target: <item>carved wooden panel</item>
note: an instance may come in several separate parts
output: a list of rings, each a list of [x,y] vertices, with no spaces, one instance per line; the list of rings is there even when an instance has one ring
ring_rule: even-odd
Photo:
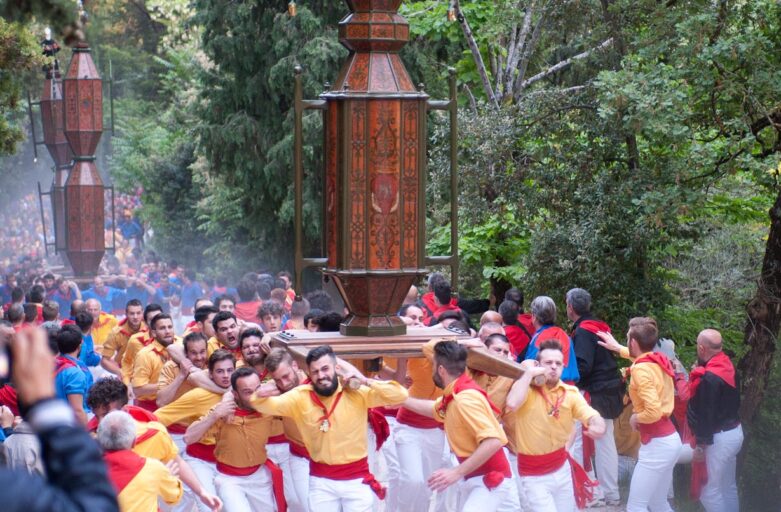
[[[366,238],[367,234],[366,223],[367,200],[366,195],[366,157],[367,143],[366,136],[367,114],[366,100],[351,101],[352,111],[352,138],[351,142],[352,154],[350,169],[350,203],[351,207],[350,226],[350,237],[351,249],[350,268],[366,268]]]
[[[398,214],[400,203],[399,176],[400,144],[399,136],[400,119],[400,102],[397,100],[371,101],[369,112],[370,139],[369,146],[370,212],[370,255],[369,268],[374,270],[383,269],[400,269],[399,246],[400,239]]]
[[[326,253],[328,260],[328,267],[333,268],[337,267],[337,240],[339,236],[338,229],[339,202],[337,194],[337,189],[339,176],[338,167],[338,158],[337,154],[339,137],[338,128],[339,104],[335,104],[327,112],[326,134],[324,196],[325,206],[325,217],[324,221],[325,227]]]
[[[402,106],[402,129],[403,136],[402,145],[402,173],[401,177],[402,199],[402,230],[401,241],[402,261],[401,266],[405,268],[414,268],[418,267],[417,256],[418,216],[418,146],[419,142],[418,125],[419,103],[415,101],[403,101]]]

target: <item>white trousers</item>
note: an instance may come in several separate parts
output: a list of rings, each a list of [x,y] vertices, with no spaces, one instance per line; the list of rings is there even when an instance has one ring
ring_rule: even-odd
[[[237,512],[272,511],[276,510],[276,503],[274,498],[271,473],[267,467],[262,466],[254,473],[247,476],[236,476],[219,473],[215,479],[218,494],[222,501],[226,512]]]
[[[445,448],[445,434],[443,430],[437,428],[429,429],[416,428],[405,424],[398,424],[395,439],[399,467],[403,468],[398,481],[399,492],[397,498],[397,510],[407,512],[428,512],[432,493],[427,484],[427,480],[433,472],[443,466],[443,455]]]
[[[288,507],[293,512],[297,512],[302,506],[299,500],[293,480],[291,476],[289,442],[283,443],[274,443],[266,445],[267,454],[268,458],[278,466],[283,471],[283,478],[284,492]]]
[[[705,449],[708,478],[707,483],[702,489],[700,501],[707,512],[738,512],[739,504],[736,480],[736,457],[742,446],[744,436],[741,425],[731,430],[715,434],[713,438],[713,444]]]
[[[507,450],[506,453],[513,475],[513,482],[516,490],[515,493],[518,498],[518,509],[522,512],[533,512],[533,508],[529,502],[524,489],[520,482],[520,476],[518,470],[517,455]],[[499,511],[503,512],[503,510]]]
[[[309,459],[295,455],[291,453],[289,459],[290,474],[284,476],[292,481],[296,497],[295,503],[288,502],[288,510],[291,512],[309,512]]]
[[[531,509],[535,512],[577,512],[570,466],[568,460],[557,470],[546,475],[528,476],[521,476],[519,480],[521,491],[525,494]]]
[[[214,481],[217,474],[216,465],[194,457],[182,452],[181,456],[190,466],[197,477],[204,491],[215,496],[217,493]],[[210,509],[204,504],[185,486],[185,494],[183,498],[176,508],[177,511],[190,512],[190,508],[179,508],[185,505],[195,503],[200,512],[210,512]],[[187,499],[191,501],[186,503]]]
[[[667,499],[669,487],[671,486],[673,469],[678,459],[681,448],[681,441],[677,431],[667,436],[653,439],[647,444],[641,445],[639,452],[638,461],[633,472],[626,512],[673,512]]]
[[[189,512],[196,506],[200,506],[201,504],[200,500],[187,485],[183,485],[184,492],[181,500],[173,506],[165,504],[160,500],[161,504],[160,508],[165,511],[178,512]],[[188,462],[189,462],[185,452],[186,448],[186,444],[184,443],[183,434],[169,434],[179,450],[179,455]],[[203,488],[208,489],[208,487]]]
[[[375,494],[368,485],[363,483],[361,478],[349,480],[334,480],[313,476],[309,477],[309,504],[310,510],[320,512],[370,512],[373,506]],[[234,512],[231,510],[226,508],[226,512]]]
[[[595,498],[604,498],[605,500],[616,501],[620,500],[618,480],[618,455],[614,435],[614,424],[612,419],[605,419],[606,431],[604,436],[594,441],[595,449],[593,470],[589,472],[590,479],[598,479],[599,484],[594,493]],[[569,451],[575,460],[584,465],[582,424],[578,420],[575,430],[575,439]]]
[[[385,501],[386,511],[391,512],[398,510],[399,483],[401,471],[396,446],[395,438],[398,428],[398,424],[394,416],[386,416],[390,429],[390,435],[381,448],[381,453],[384,459],[387,470],[386,478],[388,483],[388,491]]]
[[[497,512],[500,506],[510,495],[513,484],[511,479],[505,478],[500,485],[493,489],[489,489],[485,486],[482,476],[476,476],[463,481],[458,484],[459,488],[459,506],[458,510],[462,512]]]
[[[520,503],[517,482],[517,477],[515,471],[510,478],[504,480],[510,482],[507,493],[502,501],[497,508],[497,512],[521,512],[522,508]],[[505,447],[503,449],[511,467],[514,463],[517,468],[517,462],[514,455]]]

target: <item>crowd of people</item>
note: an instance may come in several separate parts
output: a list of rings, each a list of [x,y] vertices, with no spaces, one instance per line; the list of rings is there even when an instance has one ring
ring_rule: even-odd
[[[367,371],[361,361],[341,359],[327,343],[312,348],[302,361],[270,343],[272,334],[286,329],[337,333],[346,311],[321,289],[298,298],[289,273],[247,273],[232,288],[223,280],[207,283],[175,263],[146,262],[121,274],[98,276],[86,290],[61,276],[45,272],[26,283],[23,276],[8,274],[2,287],[4,323],[20,336],[32,329],[45,329],[53,359],[54,393],[101,448],[108,477],[122,511],[191,510],[364,511],[417,511],[565,511],[625,504],[627,512],[672,510],[672,475],[676,464],[691,464],[691,494],[709,511],[738,511],[735,462],[742,443],[737,376],[717,330],[704,330],[697,339],[698,364],[688,373],[652,318],[638,317],[629,321],[625,346],[617,341],[608,325],[592,313],[590,293],[575,287],[563,298],[570,329],[558,325],[557,303],[549,296],[536,296],[525,311],[523,292],[511,288],[494,310],[486,302],[456,299],[446,278],[436,272],[429,277],[425,294],[413,285],[397,315],[409,326],[430,335],[420,358],[383,358],[381,367]],[[21,410],[15,385],[0,387],[1,418],[7,462],[37,474],[43,471],[40,446],[34,442],[36,429]],[[516,379],[468,368],[468,351],[479,350],[520,363],[523,375]],[[630,362],[621,370],[619,358]]]

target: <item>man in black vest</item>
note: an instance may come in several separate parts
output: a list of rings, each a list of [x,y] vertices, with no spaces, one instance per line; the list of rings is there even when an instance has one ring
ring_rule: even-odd
[[[566,293],[567,314],[569,319],[574,322],[571,337],[574,347],[580,379],[576,384],[592,406],[606,420],[606,435],[597,441],[584,440],[578,428],[576,439],[571,450],[575,458],[587,469],[591,466],[590,457],[594,456],[596,474],[600,484],[594,496],[610,505],[620,505],[618,481],[618,456],[613,433],[613,420],[619,416],[623,407],[622,399],[623,387],[616,361],[612,353],[597,343],[599,339],[595,333],[602,331],[610,332],[609,326],[604,322],[595,318],[591,313],[591,295],[583,288],[573,288]]]

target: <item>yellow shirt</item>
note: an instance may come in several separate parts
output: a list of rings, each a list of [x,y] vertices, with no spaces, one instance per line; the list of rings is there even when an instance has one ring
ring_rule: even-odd
[[[116,353],[116,361],[121,365],[123,358],[129,339],[135,334],[141,332],[147,332],[146,326],[142,323],[137,331],[133,331],[125,321],[122,323],[113,328],[103,344],[102,356],[114,359]]]
[[[659,365],[652,362],[633,363],[630,372],[628,391],[638,423],[647,424],[654,423],[665,417],[669,417],[672,413],[674,406],[674,383],[673,378],[666,374]],[[630,358],[626,348],[622,348],[621,357]]]
[[[251,415],[245,416],[234,414],[229,421],[222,419],[217,422],[212,430],[216,441],[215,452],[215,458],[221,463],[236,467],[243,468],[264,464],[267,458],[266,445],[271,429],[272,417],[253,412]]]
[[[466,389],[453,396],[453,400],[449,403],[443,417],[438,410],[443,398],[437,399],[434,404],[434,416],[437,421],[443,422],[447,439],[453,453],[459,457],[468,457],[472,455],[483,440],[493,438],[499,439],[503,445],[507,444],[507,439],[493,411],[485,397],[479,391],[472,389]],[[444,396],[452,393],[455,380],[444,389]]]
[[[210,409],[219,403],[222,399],[222,394],[215,393],[202,388],[197,388],[186,393],[176,400],[167,405],[156,410],[155,413],[160,423],[166,426],[174,424],[182,424],[188,426],[192,423],[208,413]],[[207,435],[199,441],[203,444],[214,444],[214,440],[211,435]]]
[[[160,372],[157,383],[158,385],[158,391],[170,385],[178,376],[180,372],[180,367],[175,361],[167,361],[163,366]],[[185,379],[179,386],[174,396],[172,402],[176,400],[188,392],[197,388]]]
[[[118,320],[112,315],[101,311],[97,322],[93,326],[91,332],[93,339],[93,343],[96,348],[102,346],[111,332],[118,324]]]
[[[309,384],[299,386],[279,396],[264,398],[254,398],[251,405],[264,415],[291,417],[298,427],[305,446],[314,461],[333,465],[350,463],[367,457],[367,413],[369,408],[387,405],[398,405],[408,397],[406,389],[394,381],[373,381],[371,386],[362,386],[357,390],[343,390],[340,383],[335,394],[330,397],[319,397],[323,405],[330,411],[337,396],[341,393],[341,398],[329,418],[329,431],[321,432],[323,409],[314,403],[310,396],[313,387]]]
[[[130,385],[133,375],[133,370],[136,358],[139,351],[146,346],[148,346],[153,340],[148,332],[140,332],[133,335],[129,338],[123,355],[121,361],[122,380],[126,385]]]
[[[164,363],[168,361],[170,357],[165,347],[156,340],[138,352],[133,370],[132,386],[137,387],[149,384],[157,384]],[[138,400],[155,400],[156,396],[156,392],[149,395],[135,397]]]
[[[145,423],[136,421],[136,443],[131,450],[140,456],[159,460],[165,463],[175,459],[179,451],[166,429],[161,423],[154,421]],[[152,436],[140,441],[138,440],[150,430],[156,431]]]
[[[560,381],[553,389],[530,386],[525,401],[515,412],[514,437],[517,453],[529,455],[542,455],[550,453],[565,446],[574,427],[574,419],[578,419],[586,426],[591,418],[598,415],[597,411],[590,407],[577,388]],[[559,417],[555,418],[550,412],[552,407],[549,403],[557,404],[561,400],[559,411]],[[540,391],[544,391],[547,397],[543,396]]]
[[[182,482],[172,475],[168,469],[157,459],[147,458],[142,469],[125,487],[118,495],[119,508],[121,512],[152,512],[158,509],[158,497],[168,504],[175,504],[181,499],[183,492]]]
[[[514,453],[516,453],[516,444],[514,436],[514,412],[505,411],[506,399],[514,382],[511,378],[474,371],[468,368],[468,371],[476,383],[487,392],[489,398],[496,407],[503,412],[499,419],[508,440],[508,448]]]

